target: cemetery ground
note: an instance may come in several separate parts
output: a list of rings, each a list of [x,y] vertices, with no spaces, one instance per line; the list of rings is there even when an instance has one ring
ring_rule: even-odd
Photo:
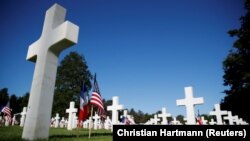
[[[49,135],[49,141],[80,141],[84,140],[93,141],[112,141],[112,132],[109,130],[102,130],[104,129],[97,130],[93,130],[93,128],[91,132],[91,136],[90,140],[88,137],[89,133],[89,131],[90,130],[81,128],[78,132],[77,129],[70,131],[69,131],[65,128],[50,128]],[[18,126],[1,126],[0,129],[0,141],[24,141],[21,137],[22,135],[23,128]],[[40,141],[45,141],[45,139],[41,140],[37,140]],[[78,135],[79,133],[79,137]]]

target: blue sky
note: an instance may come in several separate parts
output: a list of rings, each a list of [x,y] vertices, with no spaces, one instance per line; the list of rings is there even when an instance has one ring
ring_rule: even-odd
[[[130,109],[141,110],[148,113],[153,113],[159,110],[163,107],[167,107],[168,112],[175,116],[179,114],[185,115],[185,107],[176,107],[176,100],[184,98],[184,87],[193,85],[194,97],[204,97],[206,103],[196,107],[203,114],[208,114],[213,109],[213,105],[219,102],[225,95],[221,92],[227,88],[223,86],[223,71],[222,62],[230,50],[235,39],[228,36],[227,32],[228,30],[240,27],[239,17],[244,15],[243,1],[237,0],[185,0],[181,1],[177,0],[89,0],[38,1],[28,0],[23,1],[13,0],[4,0],[0,2],[0,39],[1,43],[0,50],[0,89],[7,87],[10,94],[15,94],[21,96],[30,90],[35,64],[25,60],[29,45],[37,40],[40,36],[42,29],[45,13],[45,11],[55,3],[58,3],[67,9],[66,19],[78,25],[80,28],[78,44],[60,54],[60,60],[71,51],[76,51],[84,55],[91,72],[98,75],[97,79],[102,95],[106,99],[110,99],[114,96],[119,96],[121,104]]]

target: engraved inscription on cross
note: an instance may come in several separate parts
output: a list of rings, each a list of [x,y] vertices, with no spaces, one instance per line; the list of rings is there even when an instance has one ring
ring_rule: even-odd
[[[78,37],[79,27],[76,25],[68,21],[65,21],[66,9],[55,3],[51,8],[46,11],[46,14],[42,33],[39,39],[35,42],[29,46],[27,57],[26,59],[36,63],[33,78],[28,106],[27,117],[26,119],[22,136],[23,139],[33,140],[38,139],[44,139],[48,138],[49,132],[49,124],[51,116],[52,104],[53,100],[55,83],[57,68],[58,57],[61,51],[77,43]]]

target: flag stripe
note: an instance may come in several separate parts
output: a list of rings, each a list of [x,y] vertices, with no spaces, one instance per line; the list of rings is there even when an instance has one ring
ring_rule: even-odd
[[[5,113],[7,116],[8,123],[9,121],[10,123],[12,119],[11,118],[11,111],[9,101],[8,101],[7,105],[3,108],[1,112]]]
[[[101,95],[99,89],[96,79],[96,75],[94,79],[93,89],[92,96],[90,102],[92,104],[98,107],[98,111],[97,112],[99,116],[104,117],[106,116],[105,109],[104,111],[104,106],[103,104]]]

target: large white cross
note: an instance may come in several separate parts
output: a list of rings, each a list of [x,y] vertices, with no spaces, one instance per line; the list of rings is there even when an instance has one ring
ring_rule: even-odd
[[[119,105],[119,97],[118,96],[114,96],[112,102],[112,106],[108,106],[107,109],[108,111],[112,111],[112,124],[118,124],[118,110],[120,110],[124,109],[123,105]]]
[[[40,139],[47,139],[49,134],[49,124],[51,116],[52,105],[54,93],[54,89],[56,76],[57,68],[58,57],[61,51],[77,43],[79,27],[69,21],[65,21],[66,9],[57,4],[55,4],[46,11],[46,14],[42,33],[39,39],[35,42],[29,46],[27,57],[26,59],[36,63],[33,78],[30,94],[28,105],[27,117],[25,123],[22,136],[23,139],[31,140]]]
[[[66,113],[69,113],[68,120],[68,124],[67,128],[68,130],[72,130],[73,128],[73,126],[74,122],[73,124],[74,120],[73,122],[74,114],[75,113],[78,111],[75,107],[74,109],[75,103],[76,102],[70,102],[70,108],[68,109],[66,109]]]
[[[229,121],[229,125],[234,125],[234,116],[232,116],[232,112],[231,111],[227,111],[227,116],[226,116],[223,118]]]
[[[223,125],[222,116],[222,115],[226,115],[227,113],[227,111],[221,111],[220,106],[220,104],[215,104],[215,111],[210,111],[210,115],[215,115],[216,117],[217,125]]]
[[[159,116],[157,117],[161,117],[162,119],[162,120],[161,124],[164,125],[168,124],[167,117],[170,117],[172,115],[169,113],[167,113],[167,111],[165,107],[162,108],[162,113],[157,115]]]
[[[203,104],[204,102],[204,101],[203,97],[198,98],[194,98],[193,96],[193,92],[192,87],[185,87],[185,99],[177,100],[176,99],[177,106],[186,106],[187,122],[185,123],[191,125],[189,124],[195,125],[196,123],[195,114],[195,110],[194,106],[198,104]]]
[[[21,127],[23,127],[25,122],[25,118],[27,113],[27,107],[23,107],[23,111],[21,113],[20,126]]]

